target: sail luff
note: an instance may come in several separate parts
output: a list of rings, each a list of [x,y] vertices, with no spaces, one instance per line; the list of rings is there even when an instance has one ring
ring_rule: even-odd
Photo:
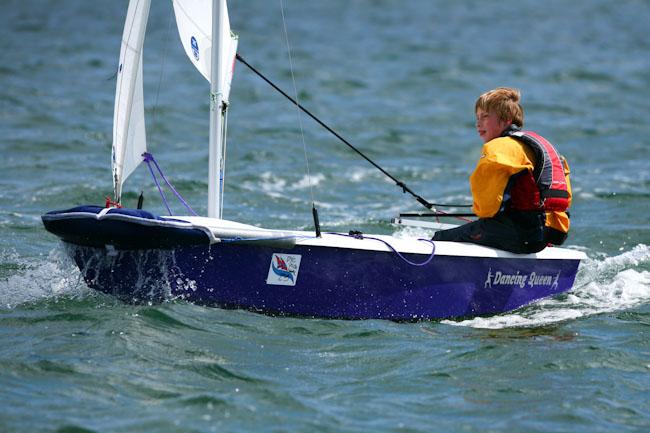
[[[114,196],[117,202],[121,202],[122,187],[124,182],[142,160],[141,154],[146,151],[146,135],[144,115],[142,60],[142,51],[150,6],[150,0],[131,0],[128,9],[122,39],[117,77],[113,128],[112,161]]]

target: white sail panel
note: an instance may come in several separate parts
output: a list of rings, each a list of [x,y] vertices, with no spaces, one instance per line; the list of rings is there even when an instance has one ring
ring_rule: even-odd
[[[143,159],[141,155],[146,151],[146,137],[144,113],[142,68],[142,51],[150,6],[150,0],[130,0],[122,40],[117,77],[116,93],[114,111],[112,159],[114,191],[116,201],[120,203],[123,183]]]
[[[212,21],[212,0],[173,0],[173,4],[180,38],[183,46],[188,57],[201,74],[209,81],[211,72]],[[223,99],[227,101],[229,97],[230,85],[232,80],[238,39],[231,31],[227,10],[224,19],[225,24],[220,30],[227,45],[226,49],[222,53],[222,73],[223,81],[221,85],[223,92]]]

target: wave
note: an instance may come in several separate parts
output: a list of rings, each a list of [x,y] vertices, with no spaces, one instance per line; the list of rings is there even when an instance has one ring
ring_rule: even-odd
[[[11,309],[19,305],[31,302],[40,301],[44,299],[57,299],[63,296],[82,296],[90,291],[81,279],[81,275],[74,263],[65,253],[61,247],[50,252],[46,258],[28,258],[20,257],[16,252],[8,251],[0,251],[0,259],[4,266],[10,266],[12,274],[7,277],[0,279],[0,308]]]

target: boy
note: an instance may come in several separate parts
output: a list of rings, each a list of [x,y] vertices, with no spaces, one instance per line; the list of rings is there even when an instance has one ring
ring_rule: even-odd
[[[432,240],[470,242],[518,253],[534,253],[540,251],[549,243],[560,245],[565,239],[569,228],[569,220],[566,212],[571,200],[568,166],[552,145],[542,137],[532,132],[521,132],[525,113],[519,102],[521,97],[520,92],[516,89],[501,87],[485,93],[478,98],[475,105],[477,131],[484,143],[481,156],[469,181],[473,198],[473,211],[480,219],[457,228],[436,232]]]

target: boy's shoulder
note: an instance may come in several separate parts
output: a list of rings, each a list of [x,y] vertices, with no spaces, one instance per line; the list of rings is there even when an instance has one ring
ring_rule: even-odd
[[[524,164],[533,163],[534,159],[534,154],[533,150],[523,143],[511,137],[498,137],[484,144],[482,152],[481,158],[486,158],[493,161],[510,161],[519,164]]]
[[[509,150],[516,150],[523,149],[524,144],[520,141],[513,138],[509,136],[499,137],[495,138],[484,144],[484,150],[488,151]]]

